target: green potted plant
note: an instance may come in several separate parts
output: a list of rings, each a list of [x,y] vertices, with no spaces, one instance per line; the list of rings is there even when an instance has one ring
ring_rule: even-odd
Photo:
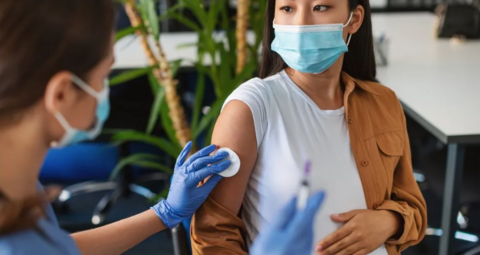
[[[149,60],[149,66],[139,69],[126,71],[112,78],[110,84],[115,85],[143,75],[148,75],[155,98],[151,111],[147,129],[143,132],[128,130],[116,131],[111,138],[116,143],[138,141],[148,143],[156,146],[173,158],[177,157],[184,145],[190,140],[196,141],[200,135],[205,135],[205,140],[210,142],[214,125],[224,101],[229,94],[244,81],[255,76],[259,61],[258,54],[263,34],[263,18],[266,6],[266,0],[239,0],[238,5],[238,13],[236,21],[236,29],[232,29],[235,21],[227,14],[227,0],[213,0],[209,2],[208,9],[204,7],[203,0],[183,0],[168,10],[166,14],[160,17],[156,15],[155,6],[158,0],[122,0],[133,27],[117,32],[117,39],[135,33],[140,39],[143,49]],[[188,121],[176,90],[177,82],[174,78],[182,60],[168,62],[159,40],[161,34],[159,30],[159,22],[166,19],[174,19],[188,27],[198,35],[198,42],[194,45],[197,49],[197,62],[193,63],[198,76],[196,87],[192,119]],[[171,167],[160,164],[158,155],[139,153],[122,159],[113,172],[111,178],[115,177],[122,168],[130,164],[172,173]],[[216,99],[210,107],[210,111],[203,116],[202,112],[206,78],[210,79],[213,84]],[[152,131],[158,123],[165,131],[167,137],[160,137],[152,135]],[[255,37],[253,44],[247,44],[247,30],[249,22]],[[182,13],[187,10],[193,13],[194,19],[190,19]],[[148,37],[156,38],[152,46],[149,42]],[[210,58],[210,65],[205,65],[203,60]],[[166,191],[159,194],[159,198],[165,195]],[[212,36],[219,33],[224,36]]]

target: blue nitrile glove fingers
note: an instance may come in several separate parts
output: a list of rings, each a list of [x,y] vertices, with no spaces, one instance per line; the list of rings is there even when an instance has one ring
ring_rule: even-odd
[[[306,255],[313,253],[313,223],[315,216],[323,201],[324,197],[324,192],[319,192],[310,197],[307,205],[303,211],[296,211],[296,198],[292,199],[284,208],[276,220],[262,232],[260,234],[253,244],[250,251],[250,255],[261,255],[266,254],[287,255],[291,254]]]
[[[307,229],[310,225],[311,226],[315,218],[317,212],[324,199],[324,192],[318,192],[316,193],[310,197],[304,210],[300,212],[297,212],[296,216],[292,220],[292,221],[287,230],[287,231],[291,232],[295,232],[297,228]]]
[[[216,147],[216,145],[211,145],[204,148],[192,155],[186,160],[184,164],[189,165],[190,165],[196,160],[200,158],[208,156],[213,152],[215,151]]]
[[[190,217],[206,199],[217,183],[221,180],[221,176],[216,174],[223,171],[230,166],[231,162],[228,160],[223,161],[228,155],[228,153],[219,153],[213,156],[208,156],[216,149],[215,145],[208,146],[186,159],[191,150],[192,144],[188,143],[178,157],[168,196],[167,199],[160,202],[152,208],[156,213],[160,217],[167,227],[172,228],[179,224],[183,220]],[[207,182],[200,187],[197,187],[199,183],[211,175],[211,177]]]
[[[187,143],[178,157],[176,162],[176,166],[182,166],[184,163],[187,157],[191,150],[193,144],[191,141]]]
[[[273,222],[271,225],[271,228],[274,228],[274,231],[284,231],[290,224],[292,220],[295,216],[296,215],[296,211],[297,197],[292,198],[289,203],[283,208],[281,212]]]
[[[227,160],[214,165],[206,166],[208,167],[198,168],[194,168],[197,169],[201,169],[191,172],[189,175],[189,179],[188,181],[192,183],[192,185],[196,184],[196,185],[206,178],[211,175],[216,175],[221,172],[225,170],[230,166],[231,162]],[[222,154],[224,153],[211,157],[216,161],[212,163],[214,163],[227,157],[228,153]]]

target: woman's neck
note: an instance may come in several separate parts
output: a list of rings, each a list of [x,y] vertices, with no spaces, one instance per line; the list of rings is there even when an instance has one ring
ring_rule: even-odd
[[[295,83],[301,89],[318,105],[320,109],[327,110],[333,110],[341,108],[343,105],[343,96],[344,92],[341,83],[341,64],[340,67],[337,63],[325,72],[320,74],[309,74],[301,73],[290,68],[286,71],[289,76]]]
[[[22,199],[32,196],[36,193],[36,184],[40,170],[49,147],[48,143],[45,138],[44,133],[41,127],[34,124],[36,122],[30,121],[22,121],[14,125],[6,127],[0,127],[0,190],[8,197],[13,200]]]

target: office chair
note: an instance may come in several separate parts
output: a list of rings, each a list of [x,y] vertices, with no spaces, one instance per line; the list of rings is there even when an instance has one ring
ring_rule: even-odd
[[[190,220],[192,219],[188,219],[183,222],[171,230],[173,243],[174,255],[190,255],[192,254],[191,250],[190,237]]]
[[[460,193],[460,201],[461,207],[457,216],[458,229],[455,234],[456,239],[472,243],[478,243],[479,239],[478,234],[471,234],[480,232],[480,224],[474,222],[478,216],[473,214],[480,208],[480,189],[477,182],[480,178],[480,161],[478,156],[480,153],[480,148],[469,147],[465,154],[465,165],[462,189]],[[428,189],[438,196],[439,198],[443,197],[443,191],[445,175],[445,163],[438,160],[440,158],[446,158],[446,149],[440,149],[427,156],[422,164],[422,169],[425,177],[424,182],[420,182],[424,190]],[[441,229],[437,228],[428,228],[425,235],[441,236],[443,233]],[[480,246],[477,246],[474,250],[464,254],[476,254]]]
[[[414,176],[423,194],[429,194],[433,193],[433,197],[441,198],[443,193],[444,180],[445,176],[446,162],[442,162],[439,158],[446,159],[446,147],[427,131],[411,118],[407,116],[407,127],[410,140],[412,155],[412,161],[414,168]],[[471,204],[480,201],[480,192],[475,193],[474,188],[472,192],[472,184],[464,185],[461,195],[462,197],[461,202],[462,206],[457,215],[457,222],[460,230],[456,232],[457,239],[469,241],[473,243],[477,241],[478,237],[467,232],[476,232],[472,225],[472,221],[469,221],[468,210],[464,210]],[[469,167],[474,170],[480,169],[480,162],[476,163],[471,161],[476,159],[475,151],[470,151],[465,157],[470,163],[465,162],[465,167]],[[431,227],[431,225],[439,225],[439,222],[429,220],[429,227],[426,233],[427,236],[441,236],[443,233],[441,229]],[[480,179],[473,176],[468,176],[468,174],[473,172],[465,169],[465,176],[466,182],[471,182]],[[441,205],[441,200],[439,199],[439,203],[434,203],[433,205]],[[432,212],[436,210],[428,210]],[[477,186],[474,183],[473,187]],[[437,217],[431,217],[434,219]]]
[[[56,183],[73,182],[87,180],[67,187],[62,190],[58,198],[54,203],[54,207],[58,210],[63,211],[68,211],[68,201],[74,197],[102,191],[111,191],[104,196],[99,202],[95,208],[90,221],[95,225],[103,224],[107,213],[120,196],[128,196],[133,193],[139,195],[147,199],[151,199],[156,195],[152,191],[138,184],[147,181],[164,181],[168,183],[169,179],[168,174],[158,173],[143,175],[134,178],[133,171],[129,166],[121,172],[117,180],[111,181],[97,181],[107,179],[121,157],[127,155],[129,148],[128,144],[123,145],[118,148],[107,143],[97,142],[83,143],[60,149],[52,149],[47,156],[41,172],[40,179]]]

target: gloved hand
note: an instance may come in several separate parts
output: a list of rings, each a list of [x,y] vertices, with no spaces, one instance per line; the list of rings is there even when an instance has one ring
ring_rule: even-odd
[[[216,149],[216,145],[211,145],[194,154],[186,160],[192,146],[190,141],[185,147],[178,158],[176,164],[168,196],[166,200],[162,200],[156,205],[151,208],[162,220],[167,227],[172,228],[179,224],[183,220],[188,218],[194,214],[194,213],[206,199],[210,193],[222,177],[217,174],[225,170],[230,166],[231,162],[227,160],[214,165],[228,156],[227,152],[223,153],[219,153],[213,156],[208,156]],[[200,187],[197,187],[199,183],[212,174],[208,181]]]
[[[313,223],[316,214],[324,198],[324,192],[320,192],[310,197],[305,209],[301,211],[297,211],[296,206],[296,198],[292,199],[274,222],[263,231],[259,235],[253,244],[250,251],[250,255],[262,255],[266,254],[285,255],[295,254],[298,255],[307,255],[312,254],[314,250],[313,241]]]

